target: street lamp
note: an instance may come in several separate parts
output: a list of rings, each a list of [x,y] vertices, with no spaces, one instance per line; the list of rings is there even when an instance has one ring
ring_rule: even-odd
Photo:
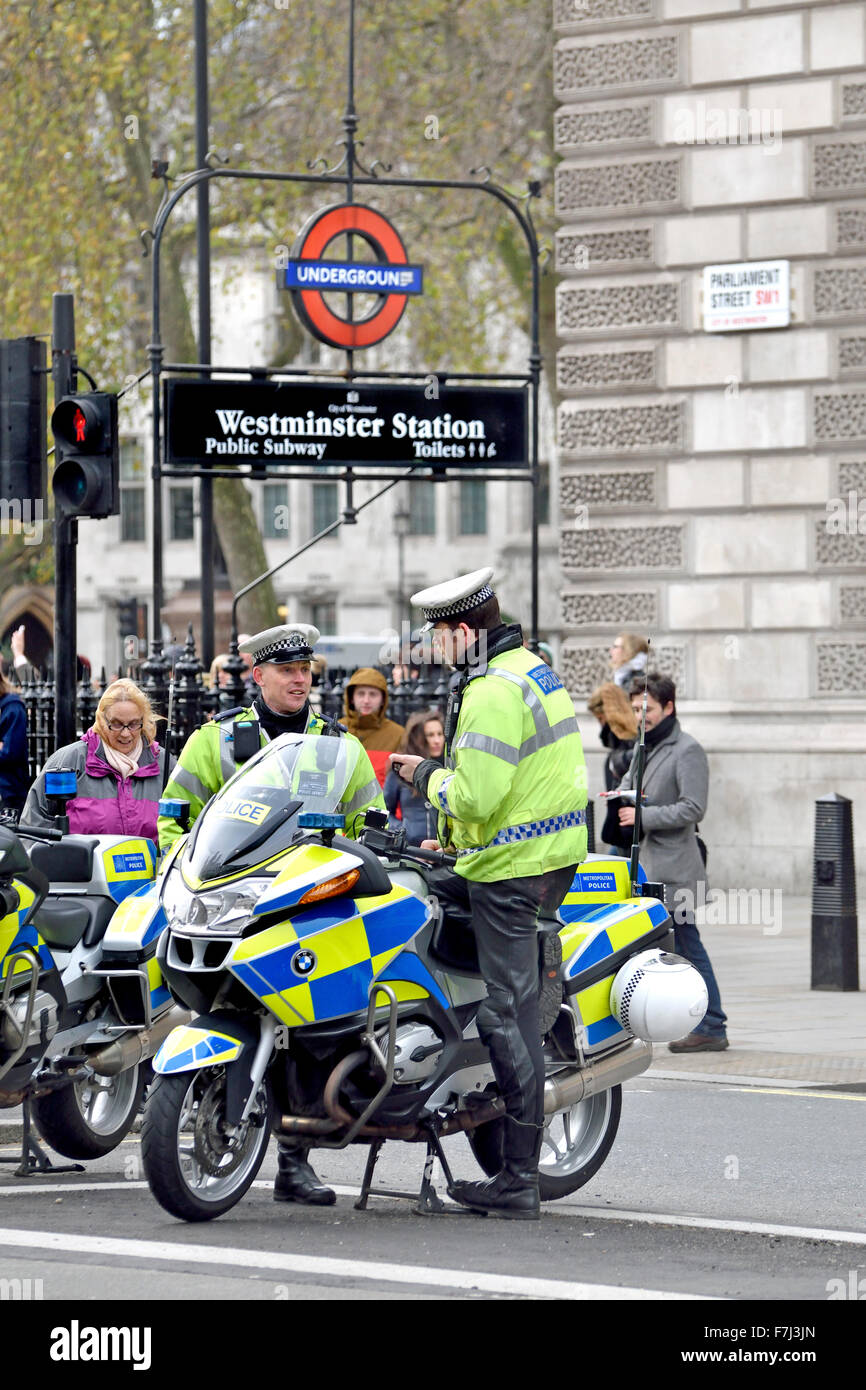
[[[394,530],[397,541],[398,566],[397,573],[397,629],[400,636],[400,648],[398,660],[402,665],[404,658],[402,625],[405,614],[407,617],[408,626],[406,647],[411,641],[411,615],[407,614],[408,606],[406,602],[404,556],[406,538],[410,534],[411,522],[411,512],[404,502],[399,500],[393,515]]]

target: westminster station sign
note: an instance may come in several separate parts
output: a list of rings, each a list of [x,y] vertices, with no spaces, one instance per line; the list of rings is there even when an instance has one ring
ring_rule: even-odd
[[[527,466],[527,388],[442,385],[431,399],[428,386],[302,382],[206,382],[173,378],[165,383],[166,466],[251,464],[260,467],[295,465],[320,466],[342,464],[403,467],[412,463],[465,469]]]

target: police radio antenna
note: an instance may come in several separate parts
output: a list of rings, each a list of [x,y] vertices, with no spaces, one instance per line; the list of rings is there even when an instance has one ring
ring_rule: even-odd
[[[176,656],[173,654],[170,672],[168,703],[165,737],[165,751],[162,787],[163,796],[169,779],[169,773],[171,762],[173,735],[172,729],[175,682],[175,664]]]
[[[642,785],[645,760],[645,746],[647,699],[647,687],[650,659],[651,639],[647,637],[647,648],[642,705],[640,730],[635,771],[634,787],[635,797],[635,811],[633,827],[633,836],[630,860],[630,895],[636,897],[639,868],[639,849],[640,841]]]

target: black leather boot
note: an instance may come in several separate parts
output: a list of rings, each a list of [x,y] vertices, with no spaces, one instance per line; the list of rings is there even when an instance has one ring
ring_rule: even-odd
[[[274,1200],[278,1202],[292,1202],[309,1205],[322,1206],[334,1205],[337,1193],[320,1181],[308,1160],[308,1148],[277,1144],[278,1171],[274,1185]]]
[[[453,1199],[479,1213],[509,1219],[537,1220],[540,1216],[538,1164],[543,1127],[519,1122],[506,1115],[503,1145],[503,1168],[495,1177],[481,1182],[456,1182],[447,1190]]]

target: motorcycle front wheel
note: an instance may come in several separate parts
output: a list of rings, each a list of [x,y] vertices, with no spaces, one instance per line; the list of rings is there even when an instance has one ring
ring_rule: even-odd
[[[583,1100],[546,1118],[539,1162],[539,1192],[542,1201],[552,1201],[570,1195],[588,1182],[603,1164],[615,1140],[621,1115],[622,1087],[615,1086]],[[479,1165],[488,1176],[493,1176],[502,1169],[502,1121],[494,1120],[468,1133],[470,1146]]]
[[[264,1158],[270,1137],[272,1098],[267,1078],[260,1084],[250,1118],[238,1125],[229,1125],[225,1119],[226,1077],[224,1068],[215,1067],[184,1074],[158,1077],[149,1093],[142,1130],[142,1157],[145,1174],[155,1199],[172,1215],[185,1221],[202,1221],[216,1218],[232,1208],[252,1185]]]
[[[148,1068],[144,1062],[111,1076],[92,1075],[32,1101],[32,1113],[40,1135],[59,1154],[74,1159],[92,1159],[106,1155],[118,1146],[130,1131],[140,1107]]]

